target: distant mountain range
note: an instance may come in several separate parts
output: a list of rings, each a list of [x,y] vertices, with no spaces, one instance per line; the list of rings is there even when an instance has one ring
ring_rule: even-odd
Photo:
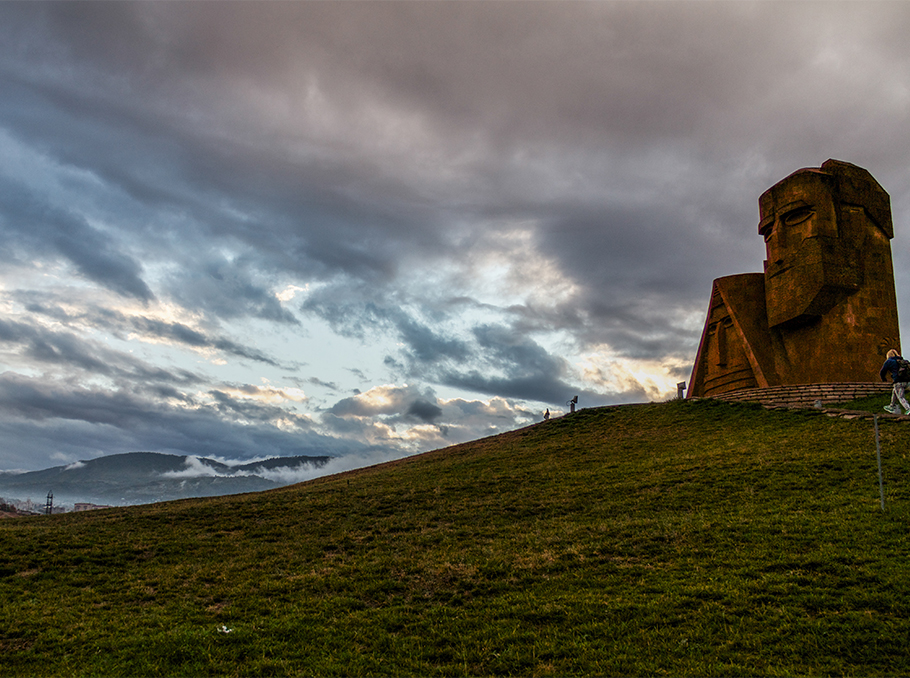
[[[82,502],[111,505],[144,504],[183,498],[224,495],[267,490],[303,480],[308,472],[325,465],[332,458],[328,456],[307,456],[281,457],[239,465],[228,465],[208,458],[144,452],[111,455],[37,471],[20,473],[0,472],[0,498],[30,500],[43,505],[48,492],[53,492],[55,505]]]

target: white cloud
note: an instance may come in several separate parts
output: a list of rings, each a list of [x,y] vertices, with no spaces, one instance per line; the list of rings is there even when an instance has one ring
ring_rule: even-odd
[[[618,394],[627,393],[641,393],[645,399],[656,403],[677,396],[677,384],[687,380],[692,367],[691,361],[669,357],[659,361],[651,360],[638,360],[622,357],[605,348],[603,352],[594,352],[583,357],[578,366],[585,382],[595,384],[605,392]]]
[[[242,471],[235,473],[225,474],[206,464],[199,457],[187,456],[184,461],[185,469],[178,471],[174,471],[162,473],[163,477],[175,479],[185,479],[201,477],[224,477],[236,475],[241,476],[250,474]]]
[[[330,459],[325,465],[317,466],[302,465],[293,468],[287,467],[264,470],[256,473],[267,479],[284,484],[303,482],[316,478],[371,466],[403,458],[412,454],[403,450],[395,450],[393,451],[380,451],[364,454],[351,454]]]

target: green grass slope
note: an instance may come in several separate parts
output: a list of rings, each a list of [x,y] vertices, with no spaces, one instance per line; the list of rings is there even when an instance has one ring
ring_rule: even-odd
[[[910,673],[910,569],[907,562],[910,515],[910,424],[881,422],[886,511],[880,507],[873,423],[703,400],[588,410],[514,432],[388,464],[263,493],[0,522],[0,674],[5,676],[354,675],[905,675]]]

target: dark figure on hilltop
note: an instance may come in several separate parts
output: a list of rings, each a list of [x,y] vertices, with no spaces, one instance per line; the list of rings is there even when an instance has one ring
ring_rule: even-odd
[[[690,383],[689,397],[709,396],[740,389],[786,385],[873,381],[886,351],[900,342],[890,243],[893,233],[889,196],[868,171],[843,161],[829,160],[819,168],[800,169],[761,195],[759,233],[766,240],[765,272],[728,276],[715,280],[706,321]]]

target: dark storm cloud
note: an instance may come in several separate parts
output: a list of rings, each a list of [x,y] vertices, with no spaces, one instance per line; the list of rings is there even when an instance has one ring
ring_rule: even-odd
[[[54,240],[61,253],[73,262],[82,273],[87,277],[100,283],[114,291],[143,300],[149,300],[154,296],[140,277],[141,269],[138,263],[128,257],[111,250],[109,240],[87,228],[74,228]]]
[[[110,391],[37,380],[5,373],[0,375],[0,408],[6,415],[0,423],[0,430],[19,436],[30,428],[47,447],[41,454],[46,455],[48,450],[81,450],[84,459],[87,450],[97,450],[111,444],[115,450],[141,450],[168,451],[204,456],[226,456],[240,458],[318,454],[343,454],[355,451],[362,452],[370,449],[354,441],[343,441],[300,430],[285,431],[273,426],[248,426],[248,417],[261,418],[252,407],[232,408],[232,417],[225,418],[221,407],[209,407],[197,401],[192,409],[177,408],[128,389]],[[26,455],[18,459],[18,468],[26,467],[29,460]],[[28,421],[37,422],[29,428]]]
[[[203,309],[214,316],[227,319],[246,316],[295,325],[300,324],[292,313],[284,309],[271,290],[252,281],[243,262],[206,261],[198,269],[182,276],[179,283],[171,286],[171,294],[189,308]]]
[[[21,254],[27,257],[30,253],[54,251],[71,262],[84,276],[117,293],[145,301],[152,299],[154,295],[142,279],[140,264],[118,250],[109,236],[103,235],[88,224],[82,215],[53,207],[36,196],[24,186],[7,181],[0,174],[0,202],[2,209],[0,216],[0,228],[9,246],[8,252],[15,256],[21,248],[27,250]]]
[[[252,278],[304,269],[317,280],[339,272],[370,281],[388,281],[398,268],[400,258],[415,246],[439,251],[441,243],[426,203],[398,180],[371,173],[374,168],[327,157],[288,156],[285,148],[269,149],[269,142],[214,125],[198,127],[168,106],[176,106],[166,77],[153,87],[133,92],[92,91],[86,82],[102,88],[106,81],[93,69],[83,74],[76,89],[68,82],[43,81],[38,67],[19,79],[7,78],[9,96],[0,105],[5,120],[19,137],[34,145],[53,149],[55,156],[101,181],[107,196],[102,208],[105,216],[139,242],[149,255],[171,257],[183,265],[174,273],[166,291],[190,307],[228,318],[246,315],[295,324],[295,318],[278,305],[271,290]],[[88,275],[124,293],[147,297],[143,282],[127,279],[140,269],[82,226],[64,229],[58,247]],[[227,250],[240,243],[251,253],[230,261],[219,255],[218,239]],[[27,227],[32,222],[12,215],[9,221]],[[33,233],[38,243],[53,242],[39,233]],[[215,90],[231,83],[212,81]]]
[[[397,306],[389,308],[374,301],[368,302],[368,309],[363,311],[330,305],[313,298],[307,306],[308,310],[320,311],[329,319],[334,321],[339,331],[360,337],[366,337],[370,329],[387,328],[399,339],[399,354],[388,357],[387,364],[397,369],[406,378],[430,377],[438,383],[470,390],[477,393],[553,403],[564,403],[567,394],[580,390],[566,379],[569,371],[565,359],[553,355],[527,335],[528,323],[518,323],[515,327],[483,325],[474,327],[470,340],[449,337],[412,317]],[[605,401],[603,394],[586,393],[589,403]],[[349,413],[343,400],[331,410],[336,414]]]
[[[287,413],[224,379],[207,379],[196,394],[180,390],[194,375],[105,350],[99,334],[221,354],[261,370],[280,367],[294,384],[351,392],[346,375],[357,375],[366,394],[338,402],[322,419],[332,434],[355,435],[408,421],[457,428],[459,422],[518,421],[526,410],[445,405],[431,387],[560,405],[576,393],[589,404],[654,397],[634,381],[583,381],[573,360],[589,352],[660,364],[674,376],[693,355],[713,277],[762,269],[763,244],[756,232],[758,194],[793,170],[835,157],[867,167],[893,195],[898,234],[910,205],[905,128],[910,114],[910,8],[904,3],[641,2],[0,3],[0,261],[31,275],[30,284],[60,285],[59,297],[35,295],[28,310],[57,320],[53,328],[5,317],[0,332],[18,360],[7,374],[8,411],[41,423],[33,439],[75,440],[155,449],[153,430],[181,450],[226,445],[228,431],[248,454],[254,444],[292,449],[271,422]],[[301,365],[271,351],[279,344],[311,363],[301,340],[311,322],[378,349],[386,364],[355,364],[325,350],[338,376],[320,368],[324,380],[295,372]],[[141,384],[119,392],[15,380],[24,363]],[[379,376],[412,384],[384,400],[367,398]],[[124,427],[102,434],[91,413],[108,406]],[[899,290],[909,262],[898,238],[894,248]],[[3,281],[4,300],[25,298],[10,274]],[[28,435],[19,419],[6,425],[10,435]],[[115,302],[94,299],[99,287],[119,295]]]
[[[333,382],[327,382],[315,377],[312,377],[306,380],[306,384],[307,383],[322,387],[330,391],[338,391],[339,387],[337,383]]]
[[[486,435],[492,435],[533,421],[536,415],[526,408],[515,407],[504,399],[494,398],[487,402],[457,398],[448,400],[439,398],[432,389],[408,385],[402,386],[386,385],[372,388],[368,391],[340,401],[319,416],[321,423],[336,434],[385,443],[395,441],[400,445],[430,449]],[[407,433],[400,435],[402,429]]]
[[[0,375],[0,405],[6,411],[28,419],[40,420],[51,419],[70,419],[95,424],[106,424],[124,428],[146,421],[154,415],[147,401],[128,391],[109,392],[103,390],[54,384],[5,373]]]
[[[443,414],[442,408],[426,400],[418,399],[411,403],[407,410],[407,415],[411,416],[425,423],[432,423]]]
[[[439,303],[432,325],[413,316],[400,304],[389,304],[360,288],[340,288],[328,286],[310,297],[304,307],[305,311],[316,313],[333,324],[340,333],[364,339],[380,331],[389,331],[398,341],[398,353],[388,356],[386,364],[407,380],[428,378],[440,384],[467,389],[477,393],[560,404],[581,390],[589,402],[604,403],[607,397],[572,385],[566,359],[553,355],[530,336],[559,326],[583,335],[587,316],[602,310],[596,295],[584,302],[588,305],[579,309],[537,313],[525,306],[511,310],[513,325],[478,325],[471,328],[469,336],[457,337],[447,334],[445,329],[453,324],[445,311],[447,304]],[[622,317],[628,324],[616,323],[618,332],[631,325],[641,333],[626,329],[624,348],[631,354],[657,351],[678,342],[678,335],[671,338],[670,320],[660,317],[644,318],[642,304],[630,299],[624,308],[613,308],[611,318]],[[458,308],[474,306],[471,301],[449,304]],[[609,335],[595,336],[590,341],[605,341]],[[607,322],[599,320],[598,327],[603,328]],[[627,395],[641,397],[641,391]]]
[[[183,84],[203,82],[210,97],[225,97],[233,85],[253,83],[289,103],[314,81],[331,103],[372,102],[414,112],[417,120],[431,120],[436,137],[451,140],[443,158],[454,177],[433,209],[468,206],[479,214],[543,215],[562,226],[575,222],[574,248],[553,248],[565,273],[593,282],[601,269],[626,270],[665,272],[649,279],[626,279],[626,289],[600,290],[600,296],[653,291],[661,303],[692,302],[709,276],[679,278],[691,263],[673,256],[683,249],[745,263],[748,246],[716,238],[691,217],[694,203],[715,211],[709,200],[728,205],[726,217],[748,234],[754,220],[754,197],[731,206],[730,195],[764,167],[739,167],[731,160],[707,167],[687,138],[715,138],[716,118],[748,122],[748,117],[728,115],[754,105],[754,91],[778,91],[770,85],[815,51],[822,38],[800,29],[786,51],[769,47],[762,31],[749,28],[772,16],[814,19],[815,7],[763,9],[755,5],[615,3],[539,3],[531,7],[497,2],[480,8],[453,3],[344,4],[300,3],[264,9],[240,3],[222,6],[217,13],[184,4],[167,11],[142,3],[109,11],[102,6],[42,8],[47,32],[99,74],[115,63],[152,87],[130,93],[140,99],[153,93],[165,110],[181,91],[192,108],[206,104],[183,91]],[[270,220],[266,232],[254,221],[227,219],[216,228],[254,244],[282,269],[310,261],[320,276],[340,270],[358,278],[387,281],[409,254],[440,246],[438,229],[421,228],[417,215],[427,216],[428,185],[404,182],[387,168],[346,160],[344,151],[330,158],[284,157],[261,138],[254,154],[243,146],[254,138],[223,138],[221,148],[182,121],[176,131],[196,152],[183,154],[177,167],[192,186],[214,188],[250,213]],[[676,189],[664,193],[666,213],[678,208],[675,230],[658,239],[644,237],[641,212],[623,241],[612,228],[613,249],[626,255],[605,263],[590,255],[604,220],[581,224],[574,214],[580,197],[564,215],[553,215],[553,201],[536,189],[566,176],[595,172],[584,183],[621,187],[629,206],[594,203],[590,212],[604,208],[626,216],[637,207],[636,192],[659,192],[666,171]],[[232,288],[230,275],[206,288],[219,272],[207,263],[171,289],[185,301],[224,314],[247,312],[264,317],[289,318],[246,280]],[[137,128],[162,135],[168,122],[142,114],[135,103],[128,113]],[[450,149],[472,138],[470,165],[458,166]],[[640,154],[639,142],[654,150],[647,164],[629,157],[630,148]],[[787,39],[783,30],[771,39],[773,46]],[[792,74],[777,87],[790,91]],[[375,218],[390,212],[399,218]],[[465,252],[448,250],[454,259]],[[740,172],[730,181],[730,167]]]
[[[210,334],[201,330],[192,328],[183,323],[164,321],[153,317],[129,315],[111,309],[87,306],[82,313],[75,314],[63,309],[60,305],[60,300],[47,295],[23,294],[12,294],[11,297],[21,301],[29,313],[40,315],[66,323],[80,323],[108,331],[122,339],[134,334],[148,340],[164,340],[170,343],[179,344],[198,349],[214,349],[233,356],[280,367],[279,362],[252,347],[245,346],[222,336]]]
[[[246,397],[239,398],[220,390],[213,390],[208,393],[214,400],[214,407],[218,412],[231,418],[239,418],[244,421],[251,422],[269,423],[281,420],[293,421],[296,425],[308,425],[305,418],[289,412],[280,406],[262,404]],[[248,387],[244,389],[248,395],[254,396],[261,390]]]
[[[422,363],[453,360],[460,362],[470,357],[472,352],[466,342],[456,339],[444,336],[424,324],[419,323],[413,319],[405,316],[397,316],[394,321],[401,340],[408,346],[412,359]]]
[[[389,397],[378,400],[367,399],[357,396],[342,399],[333,405],[327,412],[338,417],[355,416],[361,417],[380,414],[385,415],[397,414],[407,408],[407,403],[414,400],[415,394],[409,393],[407,389],[394,389],[390,391]]]
[[[461,361],[472,357],[472,348],[469,343],[446,333],[417,318],[405,306],[418,302],[419,294],[407,293],[388,295],[383,289],[344,280],[338,283],[326,285],[309,295],[301,310],[314,314],[326,321],[340,334],[363,339],[380,331],[388,331],[398,338],[410,360],[422,363],[451,360]],[[441,328],[446,317],[444,310],[435,308],[433,304],[424,302],[420,306],[433,314],[434,325]]]
[[[481,369],[466,367],[459,370],[441,370],[440,379],[446,385],[469,389],[475,392],[554,404],[562,404],[578,392],[578,388],[565,381],[568,371],[566,361],[560,357],[554,356],[533,340],[505,326],[480,326],[473,330],[479,349],[478,353]],[[607,400],[603,394],[584,393],[589,404],[602,404]]]
[[[335,325],[337,330],[348,335],[363,338],[381,328],[390,331],[398,338],[399,353],[388,357],[387,365],[397,370],[406,378],[432,377],[437,383],[469,389],[478,393],[554,403],[565,401],[565,393],[578,389],[564,381],[568,371],[564,360],[553,356],[519,330],[500,326],[480,326],[473,328],[470,340],[448,336],[411,316],[399,306],[388,307],[377,300],[364,301],[365,309],[351,308],[351,304],[328,303],[325,297],[339,294],[338,290],[325,290],[308,301],[305,310],[319,313]],[[331,410],[336,414],[349,413],[343,400]],[[441,313],[437,318],[437,325],[441,324]],[[351,299],[349,292],[344,298]]]
[[[0,319],[0,341],[21,347],[24,355],[42,366],[58,366],[71,370],[76,369],[100,375],[154,382],[165,382],[179,384],[193,384],[201,381],[198,376],[186,370],[166,370],[145,363],[121,352],[115,351],[94,342],[87,341],[72,333],[51,330],[19,322]]]
[[[166,322],[149,318],[133,317],[126,320],[134,330],[146,336],[164,339],[196,348],[212,348],[230,355],[276,366],[280,366],[279,362],[250,347],[246,347],[223,337],[211,337],[200,331],[189,327],[182,323]]]
[[[406,417],[430,424],[442,416],[443,410],[439,407],[435,393],[430,389],[421,390],[412,386],[403,387],[380,387],[365,395],[359,394],[353,397],[345,398],[334,404],[327,412],[331,419],[351,417],[371,417],[379,414],[388,417],[385,421],[394,422]],[[339,426],[344,424],[337,422]]]

